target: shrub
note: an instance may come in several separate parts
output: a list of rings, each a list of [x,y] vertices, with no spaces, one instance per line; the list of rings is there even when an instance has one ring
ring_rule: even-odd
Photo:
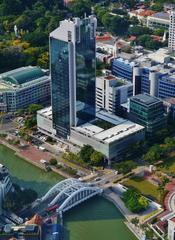
[[[57,160],[55,158],[51,158],[53,159],[50,159],[49,163],[54,166],[57,165]]]

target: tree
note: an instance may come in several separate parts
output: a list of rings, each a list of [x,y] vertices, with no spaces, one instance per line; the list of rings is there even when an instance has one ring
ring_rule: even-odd
[[[38,104],[31,104],[28,108],[29,114],[36,114],[37,111],[43,108],[42,105]]]
[[[11,15],[9,14],[13,15],[18,14],[22,12],[22,5],[20,0],[2,0],[0,3],[2,3],[2,11],[3,15]]]
[[[131,219],[131,223],[135,225],[136,227],[139,223],[139,219],[136,217]]]
[[[160,159],[164,152],[164,149],[162,148],[157,144],[153,145],[150,149],[144,156],[144,158],[146,161],[153,162]]]
[[[160,48],[161,46],[162,48],[162,42],[153,40],[151,36],[147,34],[146,34],[139,36],[137,39],[137,44],[138,44],[148,49],[155,50]]]
[[[118,170],[119,173],[123,173],[124,174],[128,173],[133,169],[136,167],[136,163],[130,160],[126,161],[123,161],[119,163],[114,164],[114,167],[117,171]]]
[[[129,20],[126,18],[125,18],[118,16],[113,16],[107,12],[107,13],[103,15],[102,20],[102,22],[106,29],[113,34],[118,35],[120,36],[125,34],[127,32],[129,25]]]
[[[31,117],[25,120],[24,124],[25,128],[30,129],[34,127],[37,123],[36,116],[32,116],[34,117]]]
[[[54,166],[57,165],[57,160],[55,158],[51,158],[49,162],[50,164]]]
[[[167,137],[166,139],[165,137],[164,144],[165,142],[165,147],[167,151],[171,151],[174,147],[175,149],[175,139],[173,138]]]
[[[69,3],[69,8],[74,15],[74,16],[81,17],[86,13],[88,16],[91,12],[91,1],[87,0],[73,0],[75,1],[71,1],[70,5]]]
[[[148,207],[149,203],[147,199],[140,194],[139,192],[132,188],[128,189],[125,193],[124,191],[122,198],[123,196],[123,200],[126,206],[130,211],[134,213],[138,213],[144,210]]]
[[[17,112],[17,114],[21,116],[22,115],[24,114],[25,110],[23,109],[18,109]]]
[[[94,152],[94,149],[89,145],[84,145],[81,149],[80,153],[80,157],[83,161],[87,163],[90,162],[92,153]]]
[[[128,32],[130,35],[139,36],[146,34],[152,34],[152,30],[150,28],[137,25],[135,26],[129,27]]]
[[[23,14],[21,15],[15,20],[14,24],[17,25],[18,29],[26,29],[26,30],[31,28],[31,19],[27,16]]]
[[[49,67],[49,53],[47,52],[43,52],[43,53],[39,55],[39,57],[37,61],[37,63],[40,67],[44,69],[48,69]]]
[[[93,151],[93,152],[90,157],[91,163],[93,165],[98,166],[102,165],[104,159],[104,155],[100,152],[96,151]]]

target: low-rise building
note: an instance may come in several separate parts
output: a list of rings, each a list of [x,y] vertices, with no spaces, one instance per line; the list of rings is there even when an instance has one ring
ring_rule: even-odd
[[[5,112],[14,112],[19,109],[26,108],[31,104],[36,103],[44,105],[50,103],[50,78],[47,70],[43,70],[38,67],[27,66],[29,67],[23,67],[7,72],[0,74],[0,111]]]
[[[174,217],[168,220],[168,240],[174,240],[175,238],[175,217]]]
[[[96,113],[96,119],[89,122],[76,127],[72,127],[70,132],[70,136],[68,138],[69,141],[80,146],[87,144],[91,145],[95,149],[103,153],[109,161],[116,160],[120,159],[123,153],[128,146],[128,145],[138,141],[144,140],[145,134],[145,128],[140,125],[109,113],[105,111],[100,111]],[[47,108],[39,111],[38,110],[37,119],[38,130],[47,135],[57,139],[56,133],[52,127],[52,112],[51,108]]]
[[[38,111],[37,112],[37,124],[38,130],[44,134],[52,137],[55,138],[56,134],[56,130],[53,128],[52,119],[52,108],[51,106],[46,108],[45,108]]]
[[[15,239],[18,240],[41,240],[41,231],[39,226],[34,224],[30,225],[21,225],[17,226],[12,224],[6,224],[0,231],[0,239],[5,240]]]
[[[97,77],[96,80],[96,109],[104,109],[109,112],[114,114],[118,114],[120,111],[120,105],[127,102],[127,99],[132,96],[133,96],[133,84],[130,82],[124,79],[119,78],[114,76],[107,72],[105,76]]]
[[[97,118],[95,121],[84,124],[77,127],[71,127],[70,141],[80,146],[87,144],[92,146],[95,150],[99,151],[105,155],[108,160],[109,165],[111,161],[115,161],[119,160],[129,145],[135,142],[139,141],[144,140],[145,135],[145,131],[144,127],[140,125],[127,120],[108,113],[104,111],[97,112]],[[108,129],[105,129],[101,123],[99,127],[96,121],[102,121],[107,122],[112,124]]]
[[[147,26],[150,28],[162,28],[169,29],[170,21],[170,17],[168,12],[159,12],[152,15],[153,16],[148,16],[147,19]]]
[[[126,79],[129,81],[132,81],[133,77],[133,68],[139,64],[134,61],[124,60],[125,59],[118,57],[120,58],[115,58],[112,63],[112,74],[118,77]]]
[[[166,120],[164,115],[164,111],[163,102],[159,99],[155,97],[151,96],[147,94],[140,94],[130,98],[129,103],[129,108],[130,118],[135,122],[145,127],[147,134],[150,135],[163,128],[166,126]]]
[[[129,13],[130,18],[135,17],[139,20],[139,22],[145,25],[147,24],[147,19],[148,17],[153,15],[154,13],[155,15],[155,11],[151,10],[137,9],[138,10],[134,10],[130,12]]]
[[[166,113],[171,115],[169,116],[172,117],[173,120],[175,120],[175,97],[171,97],[173,98],[168,98],[163,101],[163,102],[165,109]]]

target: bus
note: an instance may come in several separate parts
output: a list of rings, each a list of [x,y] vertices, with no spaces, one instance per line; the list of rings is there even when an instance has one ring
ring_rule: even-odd
[[[46,209],[48,210],[45,211],[50,212],[54,212],[58,207],[59,209],[59,205],[57,204],[54,205]]]

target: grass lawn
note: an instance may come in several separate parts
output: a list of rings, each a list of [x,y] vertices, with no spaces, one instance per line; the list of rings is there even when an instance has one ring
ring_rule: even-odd
[[[156,186],[152,184],[148,181],[141,177],[132,177],[132,178],[122,183],[126,186],[129,187],[133,187],[143,194],[145,196],[149,198],[154,199],[159,202],[160,202],[158,190],[157,192],[157,186]]]

